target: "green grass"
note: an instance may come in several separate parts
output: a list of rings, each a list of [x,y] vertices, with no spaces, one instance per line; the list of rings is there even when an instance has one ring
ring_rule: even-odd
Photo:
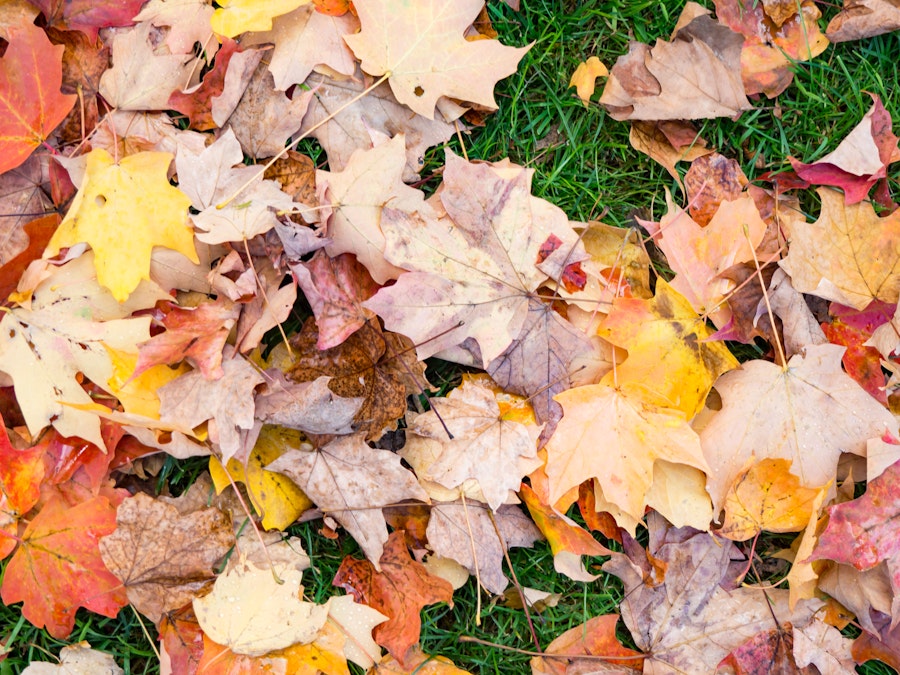
[[[465,151],[471,159],[499,160],[505,157],[534,169],[533,193],[561,207],[574,221],[602,217],[611,225],[630,226],[635,211],[661,217],[666,187],[680,199],[677,185],[663,168],[628,145],[628,124],[613,121],[595,101],[586,108],[566,85],[579,61],[595,54],[610,68],[632,39],[650,43],[670,34],[683,4],[682,0],[594,1],[525,0],[518,14],[498,2],[490,2],[491,17],[504,43],[519,46],[534,42],[515,75],[500,83],[495,93],[500,109],[465,137]],[[697,122],[701,135],[722,154],[738,159],[751,180],[764,172],[789,169],[788,155],[810,162],[833,150],[870,107],[869,91],[879,95],[889,111],[900,112],[900,78],[896,56],[900,53],[900,35],[894,34],[830,47],[812,62],[795,64],[795,81],[775,102],[763,98],[737,121],[725,119]],[[529,673],[528,656],[500,648],[534,649],[524,614],[482,597],[482,612],[478,615],[473,581],[455,594],[453,607],[437,606],[424,609],[422,642],[425,652],[443,655],[474,673]],[[113,620],[79,611],[75,632],[64,642],[54,640],[22,619],[18,608],[0,606],[0,638],[6,641],[9,657],[0,664],[0,675],[19,672],[31,660],[53,660],[62,644],[86,640],[99,649],[112,653],[127,673],[158,673],[153,650],[130,608]],[[530,550],[512,550],[511,561],[521,584],[562,594],[561,604],[535,617],[535,628],[542,647],[563,631],[595,615],[616,611],[623,590],[616,578],[604,577],[590,585],[570,581],[553,570],[552,557],[545,543]],[[318,535],[317,523],[291,528],[305,543],[315,566],[305,577],[309,596],[320,601],[332,593],[331,580],[344,555],[362,557],[355,543],[344,534],[335,542]],[[185,467],[169,461],[158,488],[171,482],[175,492],[196,475],[197,463]],[[459,371],[432,363],[433,383],[450,383]],[[430,150],[424,175],[443,164],[443,148]],[[869,663],[858,670],[872,675],[894,672],[881,664]],[[494,648],[460,640],[461,635],[475,637],[498,645]],[[802,204],[812,218],[818,205],[811,197]],[[433,189],[439,181],[432,179],[424,187]],[[461,153],[458,140],[449,146]],[[897,169],[890,175],[896,187]]]

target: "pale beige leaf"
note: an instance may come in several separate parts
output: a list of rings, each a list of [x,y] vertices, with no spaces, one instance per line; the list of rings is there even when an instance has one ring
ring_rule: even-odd
[[[371,634],[373,628],[389,619],[376,610],[366,605],[354,602],[352,596],[333,596],[328,604],[328,621],[334,623],[347,638],[344,644],[344,654],[346,658],[363,668],[371,668],[381,656],[382,650],[373,640]]]
[[[124,671],[117,665],[112,655],[92,649],[88,642],[83,641],[75,644],[63,646],[59,654],[59,663],[55,664],[44,662],[34,662],[21,671],[21,675],[123,675]]]
[[[490,108],[497,108],[493,95],[493,88],[497,81],[515,72],[518,63],[528,48],[507,47],[494,40],[465,41],[464,33],[477,16],[483,5],[482,0],[457,0],[450,2],[427,0],[411,3],[400,0],[373,0],[357,5],[362,31],[344,39],[361,61],[363,70],[373,76],[389,74],[389,82],[398,100],[420,115],[432,120],[438,99],[443,96],[469,101]]]
[[[192,602],[201,629],[215,642],[229,647],[233,653],[258,656],[296,644],[306,644],[312,642],[328,618],[328,604],[320,605],[303,601],[302,572],[294,570],[279,570],[280,581],[270,569],[261,569],[249,562],[224,573],[217,578],[211,593]]]
[[[700,436],[706,458],[712,468],[707,486],[717,512],[722,507],[727,489],[750,458],[783,458],[792,461],[792,471],[805,487],[819,487],[834,480],[838,460],[842,452],[865,453],[867,439],[879,436],[887,430],[897,436],[897,420],[841,369],[841,357],[845,348],[830,344],[807,347],[805,351],[792,357],[784,369],[770,362],[756,360],[744,363],[741,369],[728,372],[718,380],[716,387],[723,400],[722,408],[702,431]]]

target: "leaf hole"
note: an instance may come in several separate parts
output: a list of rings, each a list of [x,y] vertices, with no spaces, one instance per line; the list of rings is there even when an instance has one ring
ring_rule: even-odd
[[[97,195],[95,198],[95,202],[98,207],[103,207],[107,202],[107,198],[103,195]]]
[[[420,86],[416,86],[414,90],[414,94],[418,97],[421,97],[424,93],[424,89]]]

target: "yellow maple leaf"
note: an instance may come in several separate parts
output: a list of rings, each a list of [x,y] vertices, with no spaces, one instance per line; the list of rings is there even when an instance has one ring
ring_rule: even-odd
[[[156,391],[163,386],[192,369],[184,363],[175,369],[166,365],[152,366],[133,378],[138,355],[104,345],[109,354],[113,368],[113,375],[108,381],[109,389],[121,402],[125,412],[153,419],[159,419],[160,402]]]
[[[163,152],[143,152],[128,156],[117,163],[105,150],[97,149],[88,154],[84,180],[67,215],[51,239],[44,253],[45,258],[54,257],[62,248],[81,243],[89,243],[95,254],[94,262],[99,283],[110,290],[117,301],[124,302],[142,279],[149,279],[151,253],[154,246],[166,247],[181,253],[195,263],[199,262],[187,218],[190,199],[167,181],[167,170],[174,156]]]
[[[309,2],[309,0],[220,0],[219,7],[212,16],[210,21],[213,31],[218,35],[231,38],[248,31],[264,31],[271,30],[273,26],[273,18],[288,13]]]
[[[572,76],[569,83],[570,87],[576,87],[577,95],[587,107],[589,105],[590,99],[594,92],[597,78],[607,76],[609,72],[605,65],[595,56],[591,56],[585,61],[579,64]]]
[[[799,531],[806,527],[813,514],[813,504],[828,485],[818,488],[804,487],[798,477],[790,472],[791,461],[783,458],[766,458],[758,462],[754,462],[739,474],[729,489],[725,499],[725,519],[719,535],[737,541],[742,541],[752,538],[762,530],[779,533]]]
[[[598,335],[615,345],[628,350],[628,358],[613,371],[604,376],[603,383],[619,387],[655,405],[681,410],[690,420],[702,409],[708,393],[720,375],[738,366],[738,362],[722,342],[706,341],[712,334],[705,321],[696,314],[688,300],[662,280],[658,280],[656,288],[656,296],[649,300],[637,298],[616,298],[611,311],[598,330]]]
[[[283,530],[297,519],[304,511],[312,506],[310,499],[285,475],[265,470],[263,467],[279,458],[287,449],[299,447],[304,435],[297,430],[266,424],[261,432],[245,466],[233,458],[228,461],[227,470],[217,458],[211,456],[209,470],[218,494],[231,484],[228,473],[233,481],[245,483],[254,507],[263,515],[262,524],[265,530],[275,529]]]

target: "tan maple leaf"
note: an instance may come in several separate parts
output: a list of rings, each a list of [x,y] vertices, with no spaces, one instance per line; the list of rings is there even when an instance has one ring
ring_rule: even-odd
[[[382,508],[407,499],[429,500],[413,473],[401,466],[399,456],[385,450],[370,448],[365,442],[363,433],[337,438],[316,451],[289,450],[265,469],[286,474],[305,492],[322,511],[335,518],[357,541],[375,567],[380,570],[380,560],[388,535]]]
[[[655,464],[659,459],[686,465],[708,473],[709,467],[701,449],[699,437],[689,426],[684,414],[680,411],[655,406],[628,392],[618,390],[606,383],[573,388],[554,397],[564,408],[564,416],[547,445],[548,458],[546,470],[549,478],[550,503],[555,504],[570,490],[586,480],[595,479],[602,488],[603,496],[635,522],[640,521],[643,517],[654,475]]]
[[[715,385],[722,398],[722,406],[700,433],[704,454],[710,466],[707,486],[717,512],[722,506],[728,489],[750,458],[780,458],[792,461],[791,471],[805,487],[818,488],[834,480],[838,459],[843,451],[865,455],[867,439],[881,436],[886,430],[898,436],[897,419],[842,370],[840,359],[845,349],[834,344],[813,345],[791,358],[784,369],[770,362],[755,360],[744,363],[741,369],[725,373]]]
[[[175,506],[139,493],[132,498],[124,500],[116,512],[116,531],[100,540],[100,552],[105,565],[125,586],[129,602],[140,612],[157,624],[164,613],[180,608],[207,590],[215,578],[214,567],[235,543],[231,518],[217,507],[181,513]]]
[[[443,96],[464,100],[494,109],[493,88],[497,81],[515,72],[518,63],[529,47],[517,48],[505,46],[494,40],[467,41],[463,34],[475,19],[483,5],[482,0],[457,0],[450,2],[427,0],[411,3],[400,0],[373,0],[360,4],[357,9],[362,28],[360,33],[344,37],[347,43],[361,61],[363,70],[373,76],[386,75],[397,100],[421,115],[432,120],[438,99]]]
[[[506,162],[489,165],[468,162],[448,151],[442,189],[416,214],[386,207],[382,213],[382,228],[386,237],[385,256],[389,262],[412,271],[402,274],[393,286],[383,288],[362,305],[378,313],[390,330],[404,334],[416,343],[419,359],[456,347],[471,337],[479,345],[481,365],[487,365],[505,351],[515,339],[520,337],[528,316],[531,298],[548,277],[537,265],[541,246],[553,235],[561,242],[560,248],[575,263],[587,257],[563,211],[530,194],[531,171]],[[464,359],[472,362],[471,352]]]
[[[814,294],[861,310],[874,299],[895,303],[900,297],[900,212],[896,211],[886,217],[879,217],[870,202],[847,205],[841,191],[820,187],[817,192],[823,202],[819,219],[813,223],[797,222],[791,225],[789,255],[779,263],[791,277],[793,285],[800,292]]]
[[[540,428],[504,418],[493,391],[473,380],[467,380],[445,398],[431,400],[433,409],[408,423],[407,439],[401,455],[416,471],[418,478],[436,482],[450,490],[459,487],[469,480],[476,480],[489,506],[495,510],[508,501],[511,492],[518,490],[522,478],[540,465],[534,439]]]

